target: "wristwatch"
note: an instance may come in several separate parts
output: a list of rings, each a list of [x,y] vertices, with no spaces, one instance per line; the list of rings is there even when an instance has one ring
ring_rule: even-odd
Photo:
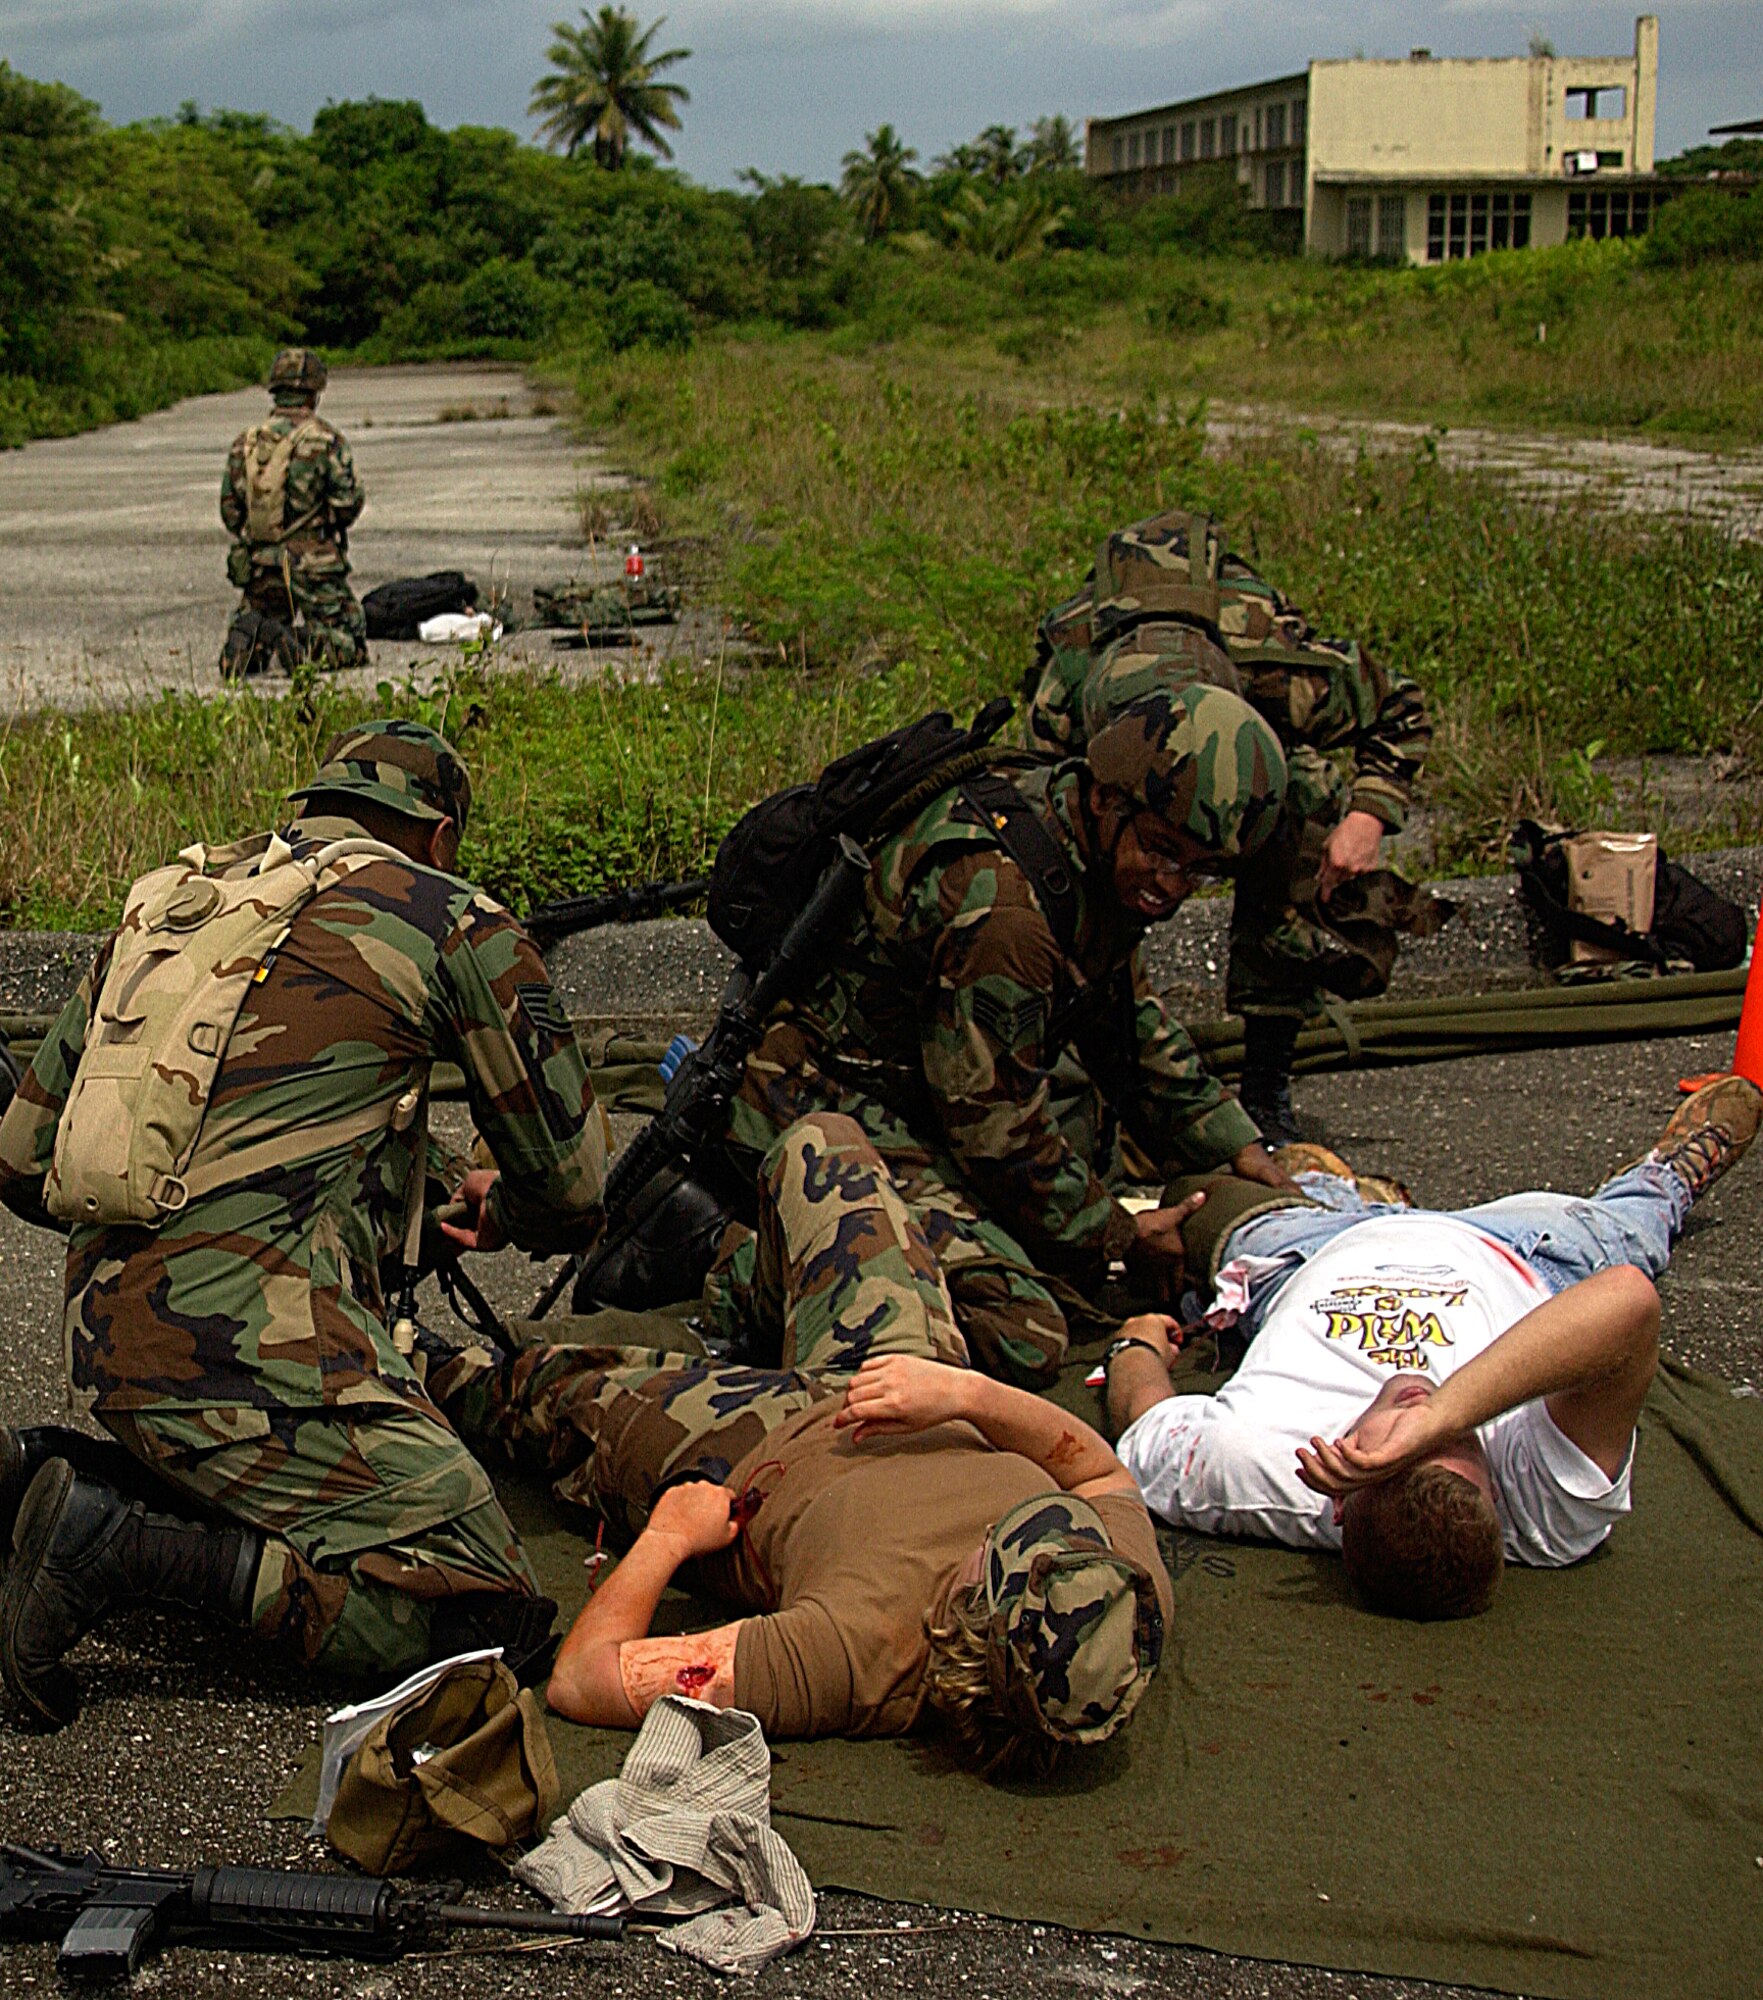
[[[1152,1353],[1162,1363],[1164,1358],[1160,1351],[1150,1342],[1138,1336],[1123,1336],[1110,1344],[1105,1351],[1103,1365],[1105,1370],[1111,1367],[1113,1362],[1120,1353],[1127,1349],[1136,1347]]]

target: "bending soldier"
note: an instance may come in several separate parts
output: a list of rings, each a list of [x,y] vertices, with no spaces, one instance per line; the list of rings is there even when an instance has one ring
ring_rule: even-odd
[[[123,922],[41,1046],[0,1127],[0,1200],[31,1221],[70,1224],[65,1331],[75,1396],[116,1442],[53,1426],[0,1431],[0,1530],[14,1550],[0,1598],[0,1674],[28,1715],[57,1726],[78,1708],[62,1655],[111,1612],[143,1601],[254,1630],[312,1665],[387,1678],[468,1644],[537,1645],[552,1620],[488,1479],[431,1402],[387,1326],[390,1282],[413,1255],[427,1175],[427,1074],[436,1060],[461,1066],[477,1124],[503,1170],[480,1215],[479,1238],[550,1251],[578,1242],[599,1217],[605,1136],[581,1054],[537,953],[509,913],[451,872],[471,801],[467,770],[441,736],[412,722],[363,723],[335,738],[283,832],[183,858],[134,885]]]
[[[366,497],[345,438],[316,413],[316,402],[329,377],[324,361],[312,350],[297,347],[277,354],[268,379],[273,411],[232,442],[220,495],[220,517],[234,539],[227,558],[228,579],[244,592],[220,655],[222,676],[234,678],[309,658],[332,670],[367,661],[366,618],[348,583],[347,532],[361,513]]]
[[[514,1359],[476,1346],[456,1353],[424,1330],[429,1390],[470,1437],[489,1434],[548,1469],[562,1500],[592,1508],[635,1545],[591,1598],[560,1650],[548,1695],[558,1712],[587,1723],[634,1728],[660,1694],[676,1691],[757,1714],[769,1737],[908,1734],[940,1717],[968,1758],[993,1771],[1044,1767],[1060,1745],[1101,1741],[1123,1725],[1155,1672],[1172,1598],[1146,1510],[1125,1470],[1096,1431],[1039,1397],[972,1372],[935,1255],[862,1130],[851,1118],[819,1113],[794,1125],[769,1148],[759,1175],[758,1260],[737,1307],[780,1350],[778,1368],[760,1369],[647,1350],[560,1345],[526,1348]],[[710,1632],[651,1638],[654,1610],[679,1567],[695,1558],[701,1582],[747,1614]],[[709,1295],[716,1317],[728,1312],[728,1292]]]
[[[778,1135],[812,1110],[850,1115],[883,1158],[943,1266],[976,1367],[1005,1379],[1041,1383],[1055,1372],[1068,1340],[1065,1317],[1040,1273],[1092,1288],[1115,1256],[1157,1297],[1180,1270],[1180,1238],[1163,1216],[1133,1218],[1103,1183],[1117,1124],[1159,1165],[1218,1166],[1280,1182],[1250,1118],[1206,1070],[1140,969],[1136,948],[1147,924],[1171,913],[1201,881],[1231,872],[1271,833],[1286,777],[1274,736],[1237,696],[1193,688],[1149,697],[1090,742],[1085,761],[981,774],[943,792],[876,850],[853,943],[802,998],[780,1010],[752,1058],[731,1113],[729,1149],[749,1178]],[[1053,1071],[1069,1044],[1077,1044],[1099,1089],[1055,1102]]]
[[[1226,1004],[1245,1018],[1244,1106],[1275,1145],[1297,1138],[1290,1097],[1293,1050],[1300,1025],[1327,993],[1366,999],[1386,989],[1401,932],[1424,935],[1443,921],[1443,907],[1379,864],[1383,837],[1403,828],[1432,731],[1414,681],[1387,672],[1354,641],[1319,637],[1294,605],[1228,550],[1216,522],[1175,510],[1110,534],[1082,591],[1041,620],[1028,723],[1031,744],[1073,755],[1122,708],[1151,690],[1209,684],[1242,694],[1276,733],[1286,754],[1288,781],[1281,826],[1236,878]]]

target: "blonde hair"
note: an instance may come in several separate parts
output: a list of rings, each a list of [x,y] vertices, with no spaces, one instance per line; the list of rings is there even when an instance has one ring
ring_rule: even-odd
[[[952,1594],[940,1625],[927,1612],[924,1623],[929,1649],[924,1682],[925,1699],[944,1719],[959,1757],[986,1776],[998,1778],[1042,1778],[1052,1773],[1062,1745],[1039,1728],[1027,1730],[1005,1713],[992,1689],[989,1666],[988,1617],[980,1590],[975,1586]]]

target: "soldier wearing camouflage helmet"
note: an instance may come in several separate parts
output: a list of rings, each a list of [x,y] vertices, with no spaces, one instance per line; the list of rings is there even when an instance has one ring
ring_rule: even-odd
[[[1385,990],[1401,934],[1424,935],[1443,921],[1443,907],[1379,863],[1382,839],[1404,826],[1432,731],[1422,696],[1412,679],[1385,670],[1357,641],[1320,637],[1294,605],[1231,551],[1217,522],[1179,508],[1117,530],[1103,541],[1084,589],[1041,620],[1037,664],[1028,677],[1028,741],[1061,754],[1075,754],[1126,705],[1155,690],[1209,685],[1242,694],[1275,730],[1287,755],[1288,782],[1281,827],[1235,882],[1226,1004],[1246,1017],[1244,1103],[1277,1144],[1297,1137],[1289,1093],[1298,1027],[1328,993],[1363,999]]]
[[[486,1476],[425,1392],[387,1305],[414,1250],[434,1157],[427,1141],[427,1079],[437,1061],[460,1067],[475,1121],[502,1171],[465,1176],[459,1246],[562,1249],[591,1232],[600,1215],[605,1135],[581,1053],[537,952],[508,911],[452,872],[472,803],[465,763],[433,729],[390,719],[363,723],[335,737],[280,830],[224,848],[193,848],[132,888],[123,923],[44,1040],[0,1128],[0,1199],[29,1220],[70,1222],[65,1328],[74,1397],[110,1437],[53,1426],[0,1430],[0,1535],[15,1552],[0,1597],[0,1675],[27,1717],[54,1727],[78,1708],[78,1691],[59,1661],[83,1633],[123,1606],[146,1601],[252,1631],[313,1666],[388,1682],[425,1660],[485,1642],[531,1649],[553,1617]],[[136,1183],[135,1156],[183,1118],[184,1151]],[[221,924],[261,917],[260,945],[242,953]]]
[[[220,495],[220,515],[233,540],[227,559],[228,579],[244,592],[220,655],[223,677],[236,678],[310,659],[331,670],[367,662],[367,632],[364,614],[348,583],[347,533],[362,511],[366,495],[344,436],[315,412],[329,375],[323,360],[314,350],[293,347],[277,354],[267,382],[273,406],[267,418],[243,431],[231,446]]]
[[[1180,1275],[1180,1233],[1162,1212],[1135,1219],[1107,1185],[1122,1128],[1161,1170],[1233,1163],[1239,1173],[1280,1182],[1252,1120],[1206,1069],[1139,965],[1139,939],[1204,881],[1228,877],[1274,829],[1287,777],[1277,738],[1243,701],[1220,690],[1192,688],[1134,705],[1078,759],[1053,766],[1018,758],[944,791],[874,852],[858,934],[816,984],[772,1019],[731,1108],[728,1147],[739,1170],[749,1173],[778,1134],[811,1110],[839,1111],[859,1122],[913,1209],[944,1269],[976,1366],[1002,1378],[1040,1384],[1055,1373],[1069,1340],[1061,1286],[1091,1295],[1110,1259],[1125,1258],[1136,1281],[1160,1299]],[[1081,1088],[1063,1094],[1054,1077],[1077,1054]]]
[[[741,1304],[755,1335],[769,1332],[779,1365],[761,1368],[643,1350],[556,1344],[505,1356],[478,1345],[451,1352],[425,1330],[429,1388],[468,1436],[488,1435],[537,1461],[564,1499],[595,1512],[632,1546],[565,1638],[547,1692],[557,1712],[591,1724],[634,1728],[660,1693],[680,1690],[758,1715],[769,1737],[897,1735],[941,1725],[971,1762],[998,1773],[1043,1769],[1062,1746],[1103,1741],[1126,1723],[1157,1669],[1171,1594],[1142,1499],[1099,1434],[1041,1398],[972,1370],[946,1282],[922,1229],[856,1121],[824,1112],[806,1117],[774,1141],[758,1172],[757,1263]],[[744,1614],[707,1632],[651,1637],[656,1602],[687,1560],[703,1586]],[[706,1297],[725,1334],[727,1295]]]

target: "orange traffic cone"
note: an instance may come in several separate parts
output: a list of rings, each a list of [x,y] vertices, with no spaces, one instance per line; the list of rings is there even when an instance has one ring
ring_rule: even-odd
[[[1690,1093],[1724,1074],[1735,1074],[1763,1087],[1763,918],[1753,945],[1731,1070],[1680,1080],[1679,1091]]]

